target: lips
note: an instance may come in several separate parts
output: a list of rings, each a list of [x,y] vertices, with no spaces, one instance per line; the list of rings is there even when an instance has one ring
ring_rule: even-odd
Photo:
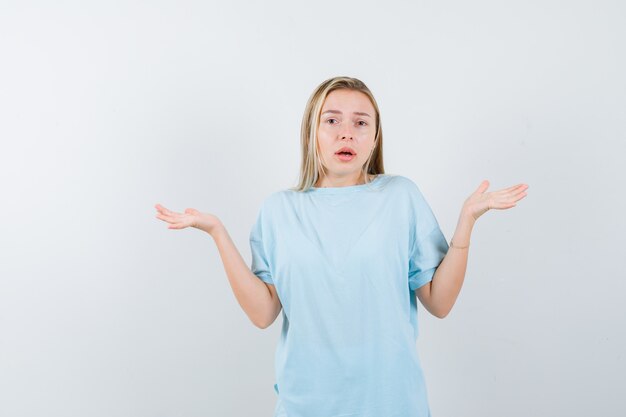
[[[356,155],[356,153],[352,148],[348,147],[342,147],[342,148],[335,152],[335,154],[339,154],[346,153],[353,155]]]

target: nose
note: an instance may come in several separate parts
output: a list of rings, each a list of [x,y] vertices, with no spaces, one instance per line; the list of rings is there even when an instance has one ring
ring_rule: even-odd
[[[340,133],[341,140],[342,139],[347,139],[345,138],[353,139],[354,137],[352,131],[352,127],[348,125],[343,125],[345,126]]]

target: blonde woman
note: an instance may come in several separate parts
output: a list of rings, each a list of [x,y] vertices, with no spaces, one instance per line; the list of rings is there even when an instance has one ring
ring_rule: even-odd
[[[426,386],[417,350],[417,298],[430,314],[442,319],[449,313],[461,289],[466,269],[471,233],[476,220],[489,209],[509,209],[526,195],[527,184],[521,184],[495,192],[485,192],[490,184],[485,180],[463,203],[454,235],[448,244],[432,211],[417,185],[405,176],[384,174],[381,119],[376,101],[367,86],[356,78],[336,77],[324,81],[315,89],[306,106],[301,128],[302,161],[299,183],[296,187],[274,192],[263,201],[250,234],[251,266],[247,266],[219,219],[210,214],[188,209],[180,215],[157,204],[158,218],[169,223],[172,229],[195,227],[208,233],[214,238],[235,296],[249,318],[258,328],[266,328],[273,323],[282,310],[282,329],[275,356],[275,392],[278,397],[274,416],[349,417],[426,417],[430,415]]]

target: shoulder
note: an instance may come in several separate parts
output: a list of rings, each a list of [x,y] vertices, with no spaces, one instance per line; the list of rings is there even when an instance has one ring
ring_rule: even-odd
[[[417,184],[411,178],[401,175],[387,175],[385,186],[384,188],[388,190],[391,198],[395,197],[404,201],[409,200],[413,202],[423,199],[423,195]]]
[[[432,209],[421,189],[413,180],[407,177],[399,175],[395,177],[395,182],[399,192],[393,194],[398,196],[396,203],[397,205],[407,207],[412,223],[416,221],[422,222],[433,217]]]
[[[389,182],[393,182],[396,186],[404,189],[408,191],[416,192],[420,191],[418,186],[413,180],[408,177],[401,175],[393,175],[391,181]]]
[[[288,190],[279,190],[271,193],[261,200],[260,209],[259,207],[258,212],[259,216],[266,217],[264,218],[269,219],[275,216],[280,216],[281,214],[287,206],[288,201],[292,198],[290,195]]]
[[[261,206],[267,210],[277,210],[281,207],[291,198],[289,190],[279,190],[271,193],[264,199]]]
[[[270,194],[263,199],[262,203],[262,207],[266,207],[274,205],[282,198],[283,190],[278,190],[280,191],[275,191]]]
[[[276,225],[276,219],[281,217],[277,212],[279,202],[280,204],[281,194],[279,190],[268,195],[263,198],[256,212],[256,219],[254,225],[253,224],[250,240],[262,240],[272,243]]]

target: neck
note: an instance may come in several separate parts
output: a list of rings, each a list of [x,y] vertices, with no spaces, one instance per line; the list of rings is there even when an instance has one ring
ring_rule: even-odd
[[[314,186],[318,188],[339,187],[358,185],[366,184],[365,183],[364,175],[360,174],[357,180],[347,180],[340,178],[331,178],[327,176],[325,177],[320,177]],[[369,180],[371,181],[373,175],[368,175]]]

